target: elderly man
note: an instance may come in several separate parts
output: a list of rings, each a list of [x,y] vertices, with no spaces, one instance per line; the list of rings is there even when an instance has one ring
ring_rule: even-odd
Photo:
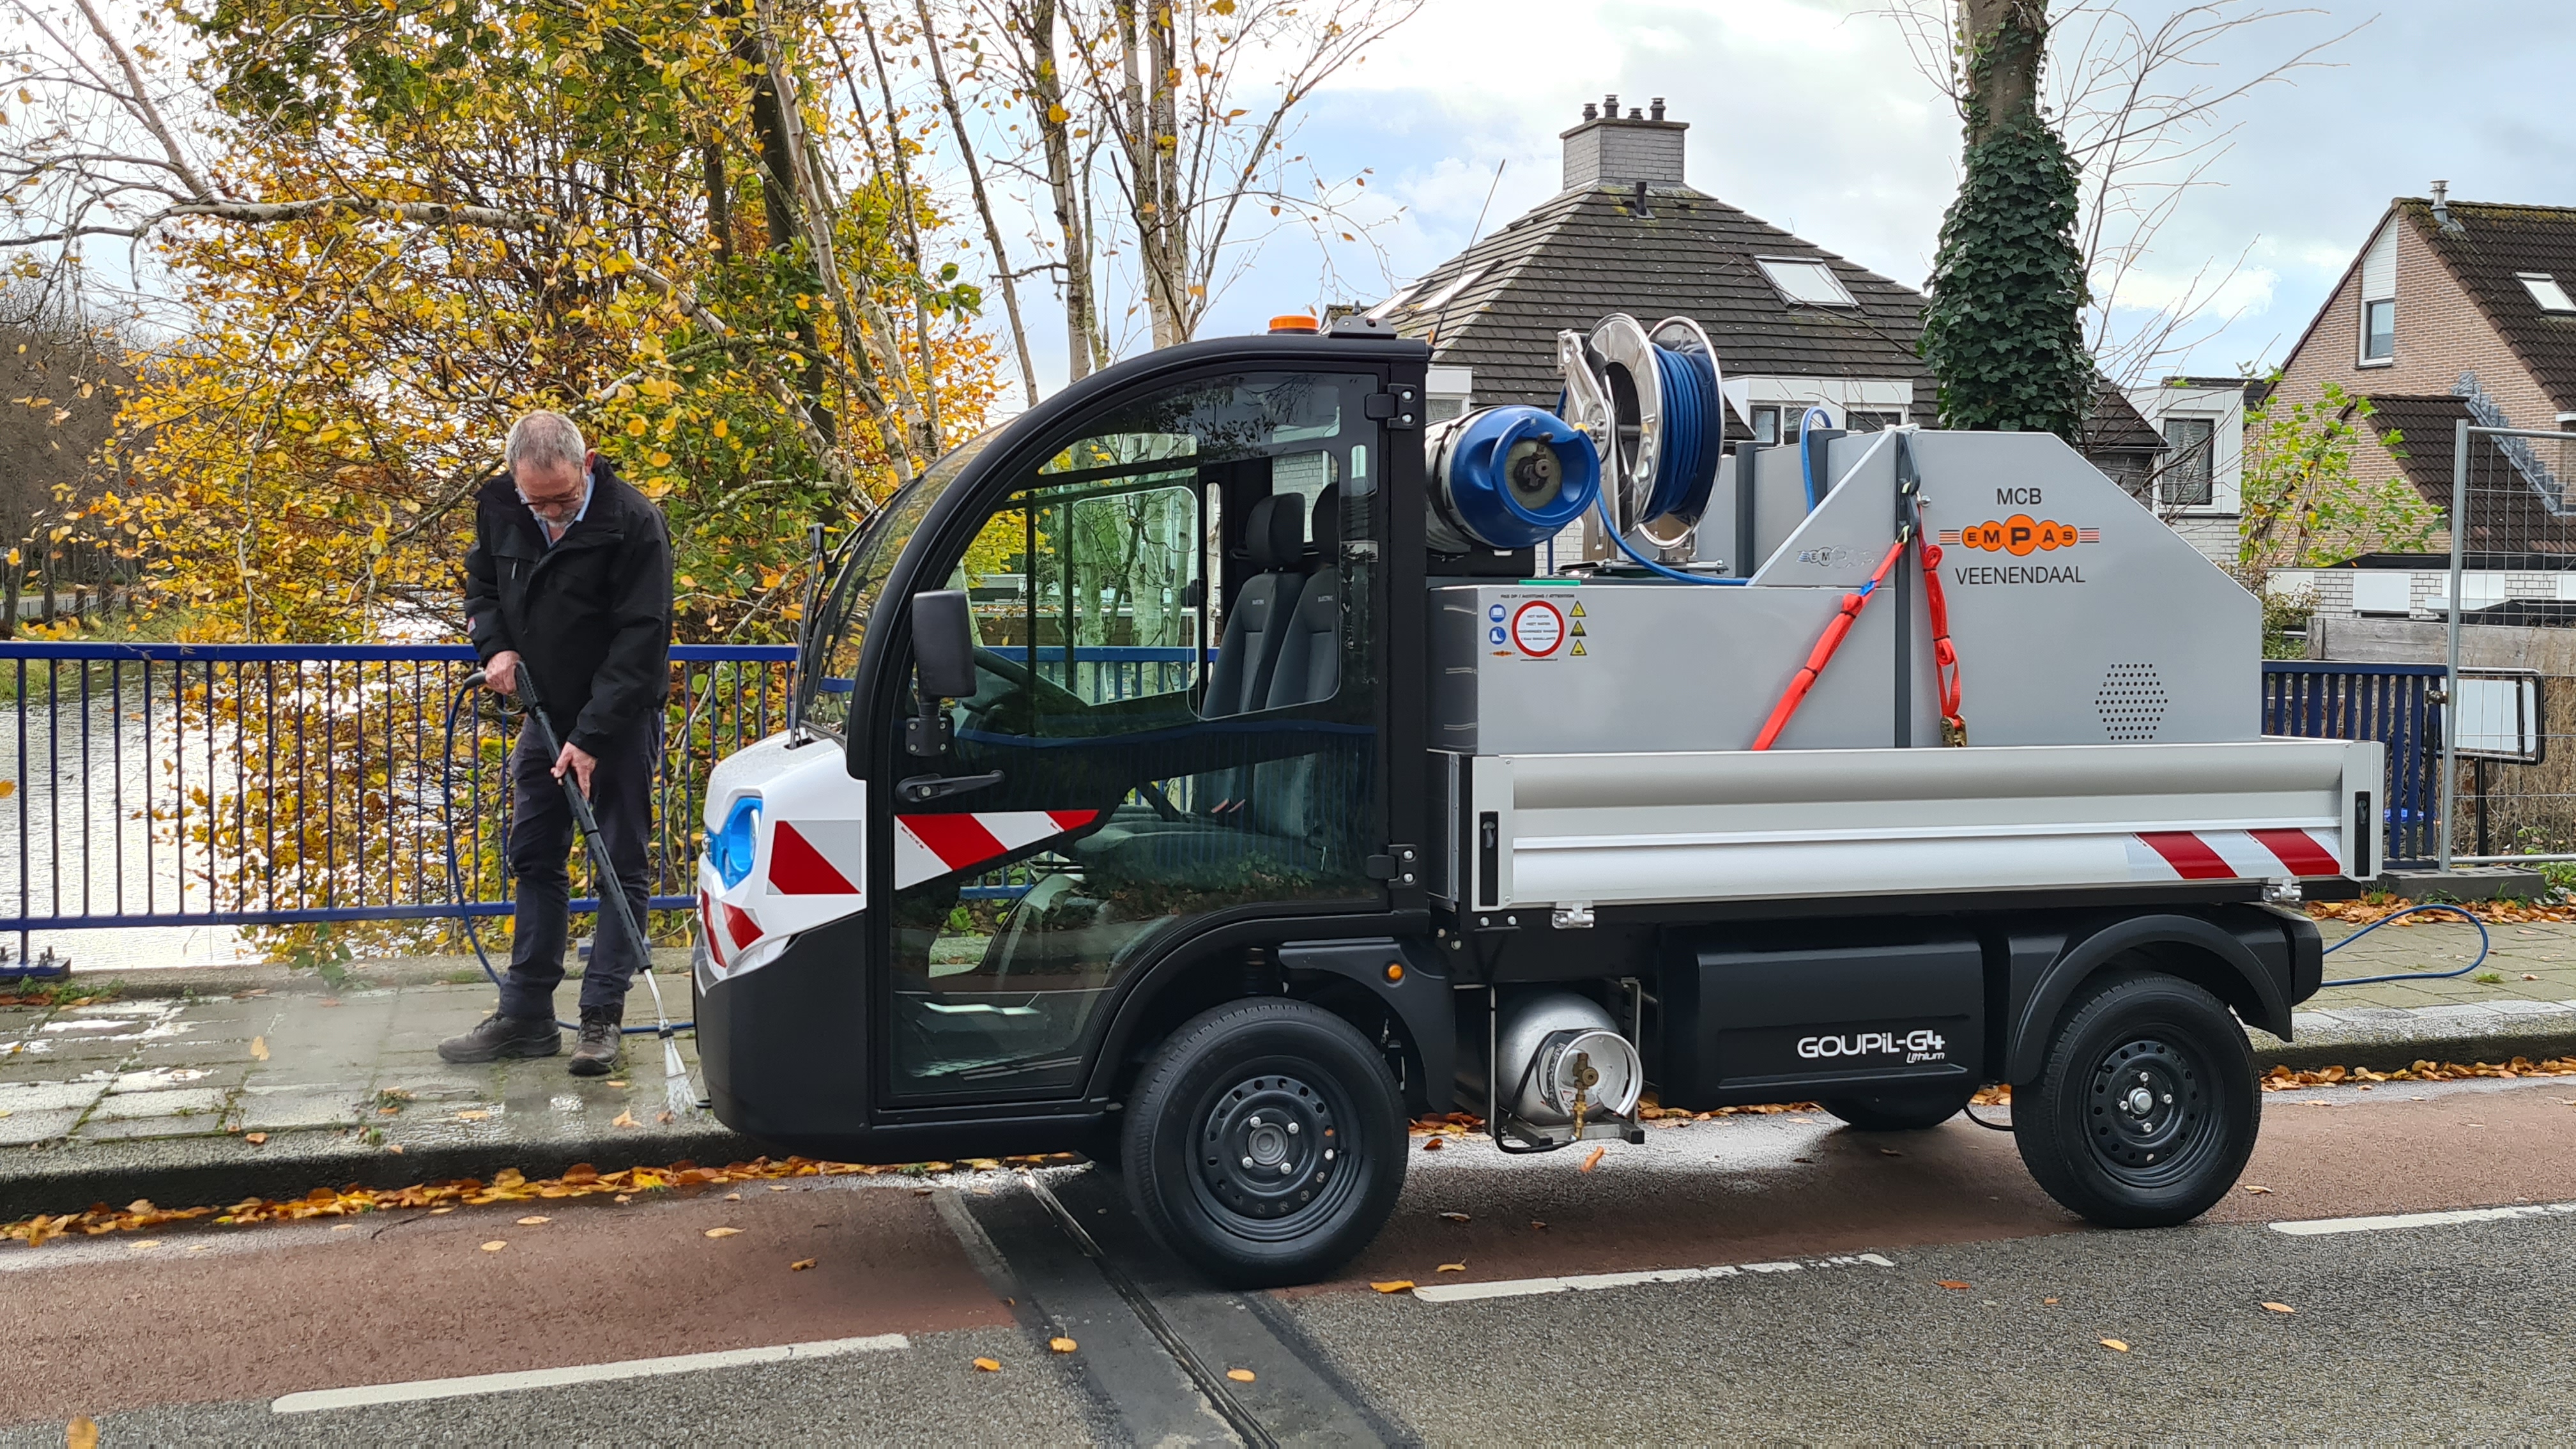
[[[512,757],[515,816],[506,856],[517,883],[512,957],[496,1012],[471,1031],[440,1043],[442,1058],[462,1063],[552,1055],[562,1050],[552,995],[563,977],[569,910],[568,855],[575,827],[559,782],[569,775],[589,798],[635,920],[644,921],[649,897],[646,870],[653,773],[661,741],[671,627],[672,561],[665,521],[655,505],[618,478],[567,417],[534,411],[512,425],[505,449],[506,472],[479,493],[475,543],[466,560],[466,612],[489,689],[514,695],[530,682],[560,737],[559,753],[542,754],[533,726],[524,727]],[[569,1064],[573,1075],[606,1075],[619,1058],[624,999],[640,961],[637,944],[605,922],[581,985],[579,1038]]]

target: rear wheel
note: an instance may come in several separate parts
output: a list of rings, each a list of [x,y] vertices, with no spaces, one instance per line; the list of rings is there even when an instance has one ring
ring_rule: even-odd
[[[1969,1103],[1976,1089],[1973,1083],[1924,1088],[1894,1089],[1854,1096],[1822,1099],[1820,1105],[1831,1114],[1859,1130],[1879,1132],[1911,1131],[1935,1127],[1956,1115]]]
[[[2167,1226],[2195,1218],[2223,1197],[2245,1167],[2259,1131],[2259,1097],[2249,1042],[2230,1011],[2206,990],[2175,977],[2124,971],[2086,985],[2061,1019],[2034,1092],[2016,1095],[2014,1130],[2021,1155],[2037,1182],[2059,1203],[2097,1223],[2115,1227]]]
[[[1393,1209],[1405,1169],[1405,1123],[1398,1091],[1381,1055],[1345,1021],[1308,1003],[1269,997],[1219,1006],[1183,1025],[1156,1051],[1129,1105],[1121,1155],[1129,1201],[1164,1243],[1223,1285],[1260,1287],[1309,1282],[1345,1262],[1376,1235]]]

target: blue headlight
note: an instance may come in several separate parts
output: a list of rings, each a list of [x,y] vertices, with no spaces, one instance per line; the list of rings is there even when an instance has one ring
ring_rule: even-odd
[[[735,802],[722,828],[709,840],[709,857],[724,885],[728,888],[738,885],[752,873],[757,858],[761,801],[758,796],[747,796]]]

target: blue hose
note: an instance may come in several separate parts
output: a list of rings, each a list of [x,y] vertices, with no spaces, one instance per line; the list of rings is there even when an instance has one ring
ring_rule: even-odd
[[[1830,489],[1830,485],[1824,476],[1825,458],[1817,436],[1819,428],[1830,430],[1833,426],[1831,415],[1822,405],[1810,405],[1802,417],[1800,428],[1800,455],[1808,509],[1811,513],[1820,506]]]
[[[2404,973],[2358,978],[2322,981],[2319,987],[2344,987],[2400,981],[2456,978],[2473,972],[2486,960],[2491,944],[2487,928],[2473,914],[2460,906],[2436,903],[2413,906],[2392,913],[2325,949],[2325,954],[2330,954],[2403,917],[2421,912],[2441,911],[2458,915],[2477,928],[2481,944],[2477,957],[2467,965],[2452,971]]]
[[[1708,489],[1713,481],[1723,435],[1712,437],[1711,423],[1722,419],[1722,406],[1714,361],[1704,353],[1654,346],[1660,383],[1662,434],[1656,476],[1639,512],[1642,520],[1704,508]]]
[[[446,715],[442,759],[442,821],[446,836],[446,860],[453,901],[461,908],[467,904],[462,870],[457,851],[458,835],[454,818],[453,748],[458,715],[481,686],[470,683],[457,692]],[[503,980],[488,956],[471,914],[461,914],[464,931],[485,976],[500,991]],[[639,1025],[620,1027],[623,1035],[657,1035],[665,1028]],[[670,1023],[668,1031],[693,1030],[694,1020]],[[558,1029],[579,1031],[580,1023],[556,1021]],[[649,942],[638,942],[639,952],[649,952]],[[641,964],[641,969],[650,970],[649,959]]]

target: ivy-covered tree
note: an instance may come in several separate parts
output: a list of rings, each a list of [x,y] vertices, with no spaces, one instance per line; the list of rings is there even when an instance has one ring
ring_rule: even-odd
[[[2078,213],[2078,169],[2039,106],[2041,72],[2049,27],[2048,0],[1962,0],[1959,13],[1960,96],[1965,123],[1964,180],[1942,226],[1921,347],[1937,382],[1940,415],[1945,427],[2047,432],[2076,442],[2090,409],[2095,369],[2083,343],[2082,314],[2088,291],[2075,231]]]

